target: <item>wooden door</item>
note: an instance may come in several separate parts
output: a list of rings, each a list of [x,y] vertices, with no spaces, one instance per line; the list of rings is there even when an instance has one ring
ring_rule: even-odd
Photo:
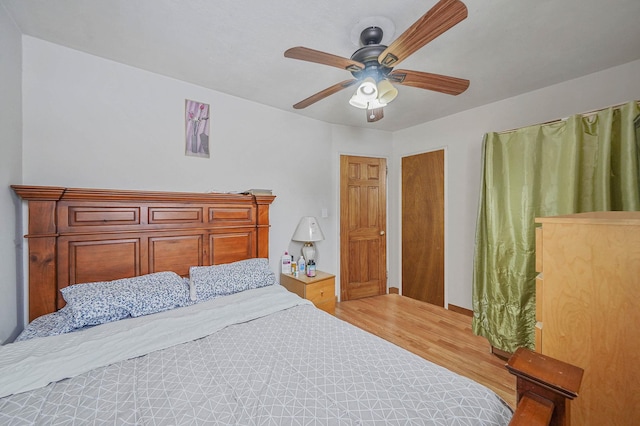
[[[444,150],[430,152],[402,158],[402,295],[444,307]]]
[[[377,295],[386,294],[387,288],[386,255],[386,159],[354,156],[341,156],[340,175],[340,229],[341,233],[340,244],[341,249],[340,274],[341,301]]]

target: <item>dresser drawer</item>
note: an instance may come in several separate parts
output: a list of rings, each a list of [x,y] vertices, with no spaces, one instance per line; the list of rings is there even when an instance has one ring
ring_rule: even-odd
[[[320,282],[307,285],[307,291],[306,298],[311,301],[316,305],[335,299],[335,286],[333,280],[325,280]]]
[[[543,273],[539,273],[535,280],[536,307],[536,321],[541,322],[544,318],[543,314],[544,286]]]
[[[536,248],[535,261],[535,269],[538,273],[543,271],[543,258],[542,254],[543,246],[543,236],[542,238],[543,228],[539,226],[535,228],[535,244]]]
[[[537,322],[535,326],[535,351],[539,353],[543,353],[543,325],[541,322]]]

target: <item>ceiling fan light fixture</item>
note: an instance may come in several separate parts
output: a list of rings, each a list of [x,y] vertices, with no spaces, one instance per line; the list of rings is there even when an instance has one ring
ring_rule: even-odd
[[[380,96],[382,93],[380,90],[380,83],[376,86],[374,84],[375,91],[379,96],[373,97],[370,95],[363,95],[361,88],[364,83],[358,88],[349,101],[352,106],[362,109],[368,109],[381,108],[387,105],[389,101],[394,99],[397,94],[397,91],[388,81],[384,80],[387,84],[381,85],[384,89],[385,97]],[[365,91],[370,92],[370,86],[368,84]],[[364,80],[369,83],[367,80],[374,81],[372,78]]]
[[[350,105],[360,109],[366,109],[368,105],[368,101],[360,96],[358,91],[356,91],[353,95],[349,101]]]
[[[368,103],[367,109],[373,109],[382,108],[386,106],[387,104],[388,103],[384,102],[379,98],[378,99],[374,99]]]
[[[378,96],[377,100],[386,105],[395,99],[398,94],[398,91],[387,79],[383,79],[377,84]]]
[[[359,86],[357,90],[357,94],[364,100],[369,101],[378,98],[378,89],[375,80],[371,77],[366,77],[363,81]]]

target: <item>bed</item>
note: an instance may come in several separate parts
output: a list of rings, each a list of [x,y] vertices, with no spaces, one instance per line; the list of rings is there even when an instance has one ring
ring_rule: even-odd
[[[29,234],[30,292],[35,279],[52,293],[32,306],[39,312],[17,342],[0,347],[0,424],[338,424],[507,425],[513,412],[497,395],[477,383],[446,370],[320,310],[278,284],[268,262],[268,209],[274,197],[256,197],[249,195],[160,193],[33,187],[13,187],[29,204]]]

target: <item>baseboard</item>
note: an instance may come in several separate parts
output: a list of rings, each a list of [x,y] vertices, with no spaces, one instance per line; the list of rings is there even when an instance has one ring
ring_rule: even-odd
[[[397,287],[390,287],[388,291],[389,294],[399,294],[399,288]]]
[[[465,308],[450,304],[448,304],[448,310],[466,315],[466,316],[473,317],[473,311]]]

